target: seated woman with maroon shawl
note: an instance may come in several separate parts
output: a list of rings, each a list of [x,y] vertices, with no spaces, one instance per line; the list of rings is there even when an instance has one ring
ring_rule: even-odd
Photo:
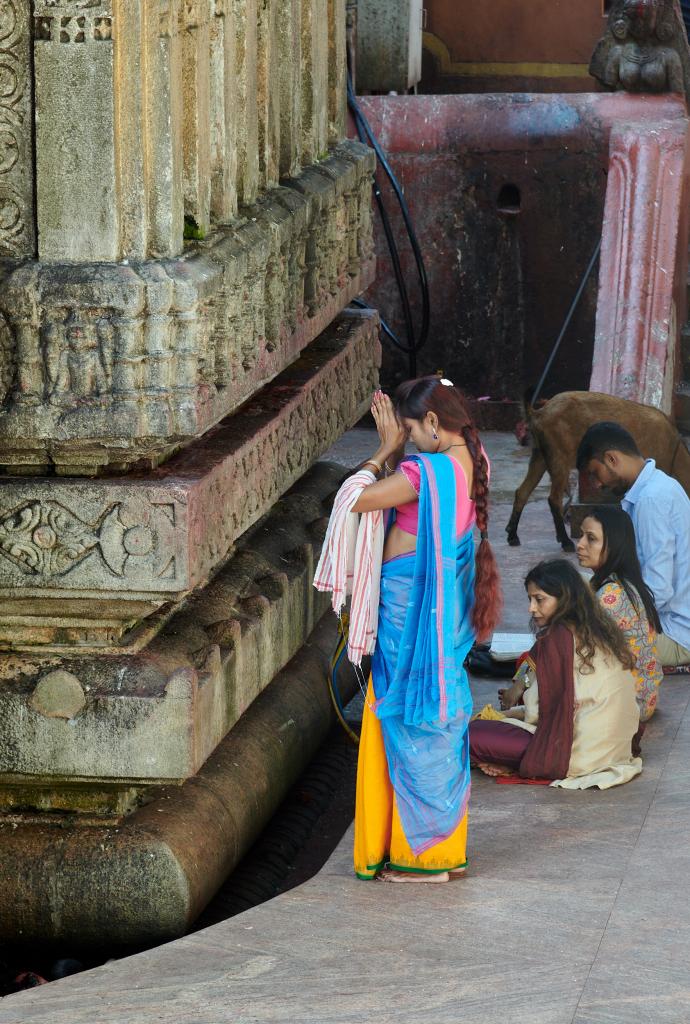
[[[559,559],[540,563],[528,573],[525,582],[533,624],[537,631],[537,640],[521,667],[519,688],[524,688],[522,707],[511,709],[501,721],[474,720],[470,726],[470,760],[491,775],[518,774],[524,779],[549,780],[553,786],[572,789],[598,788],[605,789],[628,781],[641,772],[642,759],[631,756],[631,742],[640,726],[631,650],[616,623],[606,614],[590,588],[571,563]]]

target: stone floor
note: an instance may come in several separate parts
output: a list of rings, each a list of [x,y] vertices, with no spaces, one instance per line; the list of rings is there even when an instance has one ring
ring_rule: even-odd
[[[626,786],[608,791],[568,792],[539,787],[504,787],[483,776],[475,777],[470,815],[470,875],[450,885],[397,887],[354,879],[351,869],[351,834],[346,834],[325,868],[309,882],[253,910],[160,948],[0,1002],[0,1024],[343,1024],[404,1024],[415,1019],[430,1024],[686,1024],[690,1018],[690,801],[690,677],[677,676],[665,680],[657,714],[645,734],[643,774]],[[559,554],[543,495],[525,510],[522,548],[507,548],[503,532],[510,505],[497,500],[490,530],[503,572],[506,594],[505,628],[525,630],[526,612],[521,576],[541,556]],[[497,495],[505,499],[526,465],[527,453],[517,448],[508,434],[487,437]],[[478,704],[495,696],[495,683],[474,681]],[[367,436],[343,441],[339,451],[361,452]]]

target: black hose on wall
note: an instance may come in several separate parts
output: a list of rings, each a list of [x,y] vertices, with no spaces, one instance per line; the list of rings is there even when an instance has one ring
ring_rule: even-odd
[[[349,73],[348,74],[348,105],[353,117],[360,141],[371,146],[375,151],[378,163],[388,179],[398,202],[413,253],[421,292],[422,310],[419,334],[415,333],[414,325],[407,287],[401,265],[398,247],[377,177],[374,181],[373,192],[391,257],[394,274],[402,305],[406,342],[401,341],[383,320],[382,325],[384,332],[395,346],[408,356],[408,370],[410,379],[417,376],[417,354],[427,341],[430,321],[430,299],[428,279],[421,249],[412,221],[411,215],[400,185],[356,98]],[[366,303],[359,299],[356,304],[366,307]]]

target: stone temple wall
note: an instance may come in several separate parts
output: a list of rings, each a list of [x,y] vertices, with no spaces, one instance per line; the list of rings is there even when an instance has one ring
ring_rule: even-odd
[[[0,92],[4,124],[2,174],[4,206],[0,227],[0,255],[58,260],[112,261],[178,256],[182,251],[185,218],[203,232],[236,216],[240,206],[253,203],[259,194],[325,156],[329,146],[344,136],[345,105],[344,0],[113,0],[5,0],[0,18],[0,40],[6,60]]]
[[[345,1],[331,0],[6,0],[0,6],[0,652],[0,877],[17,837],[31,850],[20,809],[47,829],[118,825],[141,801],[156,800],[156,786],[191,781],[247,708],[299,649],[326,607],[310,584],[335,476],[306,476],[312,464],[367,408],[380,363],[377,315],[345,308],[374,278],[371,209],[372,152],[345,137]],[[91,865],[106,890],[118,867]],[[151,856],[171,861],[163,846]]]
[[[125,469],[144,457],[152,465],[214,424],[297,356],[371,276],[370,155],[362,146],[344,141],[345,0],[267,0],[36,0],[6,0],[0,20],[0,186],[0,465],[17,472],[86,474]]]

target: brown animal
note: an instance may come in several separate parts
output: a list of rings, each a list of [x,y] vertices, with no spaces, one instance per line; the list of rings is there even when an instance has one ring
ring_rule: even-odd
[[[634,438],[643,457],[655,459],[657,467],[677,479],[690,497],[690,454],[677,430],[669,418],[658,409],[602,393],[571,391],[556,395],[537,411],[527,405],[527,414],[533,441],[533,447],[527,474],[516,492],[511,516],[506,528],[508,543],[514,547],[520,544],[517,530],[521,514],[531,494],[547,470],[551,480],[549,502],[558,540],[564,550],[573,550],[574,546],[567,534],[563,518],[563,498],[568,490],[569,473],[576,467],[576,455],[579,444],[589,426],[600,421],[613,421],[627,429]]]

